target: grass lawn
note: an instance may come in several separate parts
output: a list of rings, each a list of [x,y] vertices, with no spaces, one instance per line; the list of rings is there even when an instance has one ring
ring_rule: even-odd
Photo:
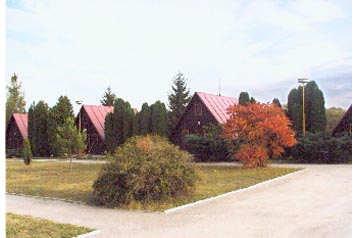
[[[6,213],[6,237],[9,238],[59,238],[57,237],[66,238],[70,238],[93,231],[93,229],[86,228],[82,227],[78,227],[73,225],[56,223],[48,220],[40,219],[29,216],[18,215],[10,213]]]
[[[73,164],[73,170],[69,172],[69,163],[43,162],[33,162],[28,166],[20,162],[6,162],[6,186],[7,192],[31,195],[67,199],[92,204],[92,184],[98,176],[102,164]],[[171,202],[150,204],[130,204],[126,209],[138,209],[160,211],[202,199],[207,198],[256,184],[260,182],[290,173],[299,170],[292,168],[279,168],[271,167],[255,169],[244,169],[238,166],[204,166],[196,165],[199,172],[200,178],[197,182],[195,193],[190,197],[181,198]]]

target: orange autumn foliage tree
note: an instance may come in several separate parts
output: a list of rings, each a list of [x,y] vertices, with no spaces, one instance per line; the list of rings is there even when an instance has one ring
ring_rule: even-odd
[[[238,159],[243,162],[245,168],[266,167],[268,158],[275,156],[280,156],[284,151],[284,147],[289,147],[296,144],[295,133],[290,127],[291,122],[287,117],[282,109],[273,104],[251,103],[247,105],[236,105],[227,109],[231,117],[223,127],[223,137],[229,139],[233,139],[241,141],[239,149],[235,156]]]

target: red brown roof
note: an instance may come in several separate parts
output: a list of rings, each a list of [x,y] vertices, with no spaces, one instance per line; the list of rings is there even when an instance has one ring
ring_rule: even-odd
[[[104,134],[104,129],[105,119],[108,113],[113,112],[114,107],[112,106],[108,106],[88,105],[83,105],[81,110],[84,110],[87,114],[90,120],[97,131],[102,140],[104,140],[105,135]]]
[[[207,108],[212,114],[215,118],[220,124],[226,123],[226,122],[230,117],[230,116],[227,111],[228,108],[238,103],[238,99],[236,98],[229,97],[210,94],[200,92],[196,92],[196,93]]]
[[[28,118],[27,114],[14,113],[13,116],[14,119],[23,138],[27,138],[28,136]]]

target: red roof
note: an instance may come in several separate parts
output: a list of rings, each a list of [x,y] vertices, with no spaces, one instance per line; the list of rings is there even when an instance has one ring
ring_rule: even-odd
[[[14,119],[16,124],[18,127],[23,138],[27,138],[28,136],[28,118],[27,114],[14,113],[13,116]]]
[[[207,108],[212,114],[218,122],[218,123],[223,124],[230,118],[230,116],[227,111],[228,108],[233,105],[238,104],[238,99],[236,98],[221,96],[210,94],[200,92],[196,92],[196,93],[204,104],[205,104]]]
[[[102,140],[104,140],[105,135],[104,134],[104,129],[105,119],[108,113],[113,112],[114,107],[112,106],[107,106],[87,105],[83,105],[82,110],[84,110],[87,114],[90,120],[97,131]]]

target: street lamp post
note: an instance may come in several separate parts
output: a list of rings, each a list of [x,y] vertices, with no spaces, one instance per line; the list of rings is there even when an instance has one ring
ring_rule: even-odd
[[[83,101],[79,100],[75,102],[77,103],[76,104],[80,105],[79,118],[79,130],[81,133],[81,106],[83,103]]]
[[[306,84],[310,81],[306,78],[299,78],[298,81],[298,83],[302,84],[302,106],[303,120],[302,125],[303,123],[303,135],[305,138],[305,107],[304,92],[304,88],[305,84]]]

